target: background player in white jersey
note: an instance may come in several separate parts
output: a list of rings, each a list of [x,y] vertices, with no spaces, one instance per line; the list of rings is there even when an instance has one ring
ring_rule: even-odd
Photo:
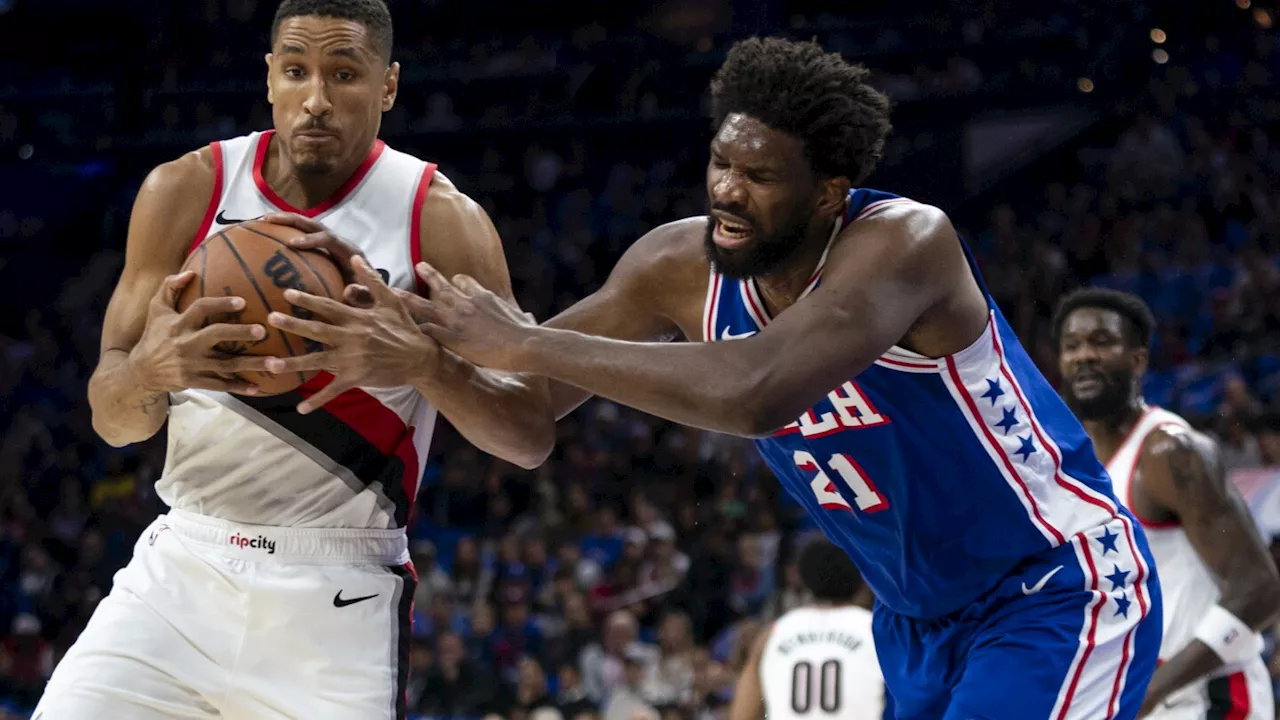
[[[266,77],[275,130],[216,143],[155,168],[142,185],[130,219],[125,268],[106,312],[100,362],[88,387],[95,430],[114,446],[151,438],[169,419],[169,453],[156,491],[172,509],[142,534],[130,563],[51,679],[35,715],[43,720],[295,717],[362,720],[404,716],[410,608],[415,580],[408,558],[405,526],[427,451],[437,408],[485,449],[529,468],[541,464],[554,441],[544,382],[476,369],[442,350],[421,333],[369,265],[356,264],[365,285],[374,285],[373,304],[357,309],[334,302],[326,311],[348,361],[376,355],[388,373],[364,375],[358,389],[318,376],[294,393],[264,398],[234,373],[267,368],[263,358],[221,356],[212,349],[219,341],[253,341],[272,329],[232,324],[202,325],[206,316],[242,308],[243,298],[206,298],[178,314],[174,299],[192,275],[178,272],[189,249],[219,227],[285,209],[317,217],[341,231],[395,287],[414,289],[413,263],[421,258],[475,276],[480,283],[513,300],[500,240],[484,212],[427,163],[389,148],[377,139],[382,113],[393,107],[400,67],[390,62],[392,21],[382,0],[284,0],[275,17]],[[307,397],[317,406],[341,392],[323,408],[303,415],[294,408]]]
[[[872,613],[854,602],[863,584],[860,573],[844,551],[823,539],[815,539],[803,547],[798,558],[799,573],[814,601],[786,613],[759,634],[737,684],[730,712],[730,720],[803,720],[811,718],[843,718],[847,720],[882,720],[885,702],[885,689],[872,639]]]
[[[1086,288],[1063,298],[1055,318],[1064,399],[1082,420],[1100,460],[1106,463],[1117,496],[1143,524],[1159,571],[1165,604],[1161,663],[1151,681],[1143,710],[1151,716],[1172,720],[1198,718],[1269,719],[1275,716],[1269,680],[1260,656],[1260,643],[1255,633],[1280,619],[1280,581],[1274,564],[1245,505],[1224,477],[1217,445],[1176,414],[1145,404],[1141,390],[1155,320],[1141,298],[1112,290]]]

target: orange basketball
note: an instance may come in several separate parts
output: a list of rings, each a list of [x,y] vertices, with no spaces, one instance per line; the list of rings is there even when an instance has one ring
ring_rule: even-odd
[[[223,343],[215,349],[225,353],[285,357],[314,352],[325,347],[318,342],[271,327],[267,322],[268,313],[276,311],[304,319],[313,317],[310,311],[287,303],[282,293],[289,288],[340,300],[345,285],[340,270],[327,254],[314,250],[295,250],[284,241],[305,233],[291,227],[254,220],[231,226],[208,237],[189,256],[182,269],[193,271],[197,274],[178,298],[177,309],[181,312],[198,298],[208,296],[238,296],[245,300],[244,310],[227,316],[207,318],[207,323],[224,322],[262,325],[266,330],[265,339],[247,344]],[[308,380],[314,373],[290,373],[278,375],[246,371],[241,378],[258,386],[262,395],[274,395],[290,391]]]

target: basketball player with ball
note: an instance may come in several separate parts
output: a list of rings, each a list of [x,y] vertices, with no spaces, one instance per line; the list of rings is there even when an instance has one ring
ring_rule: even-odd
[[[274,129],[212,144],[152,170],[137,195],[128,231],[125,267],[105,314],[100,362],[88,386],[95,430],[114,447],[147,440],[168,422],[168,454],[156,491],[171,509],[142,533],[131,560],[53,675],[34,715],[41,720],[217,718],[323,718],[327,720],[404,718],[413,576],[405,531],[438,410],[483,449],[526,467],[538,466],[550,451],[555,434],[545,380],[477,368],[444,350],[418,329],[391,289],[415,290],[417,261],[472,278],[514,303],[500,239],[485,212],[426,162],[392,149],[377,138],[381,115],[395,103],[400,65],[391,62],[392,20],[383,0],[283,0],[275,17],[266,65]],[[314,312],[288,300],[288,289],[327,299],[325,323],[346,368],[366,366],[357,384],[320,372],[270,373],[267,359],[330,349],[270,324],[269,318],[307,321]],[[330,257],[274,212],[319,220],[354,245],[363,260]],[[348,281],[367,288],[350,298],[359,308],[341,303]]]

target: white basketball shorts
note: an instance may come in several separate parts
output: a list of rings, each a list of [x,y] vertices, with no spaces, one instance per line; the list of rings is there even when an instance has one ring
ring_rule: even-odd
[[[240,525],[175,510],[155,520],[137,541],[131,562],[115,576],[112,590],[97,608],[85,630],[58,665],[32,718],[43,720],[157,720],[223,718],[230,720],[300,719],[361,720],[404,718],[412,599],[416,582],[403,530],[298,529]]]

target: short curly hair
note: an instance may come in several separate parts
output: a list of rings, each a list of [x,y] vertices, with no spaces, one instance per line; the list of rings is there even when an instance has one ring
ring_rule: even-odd
[[[1095,308],[1116,312],[1127,324],[1125,341],[1132,347],[1150,348],[1156,324],[1153,313],[1144,301],[1137,295],[1111,289],[1092,287],[1087,287],[1076,290],[1062,298],[1055,312],[1051,323],[1054,347],[1060,346],[1063,326],[1068,315],[1075,310],[1082,308]]]
[[[366,27],[376,49],[384,59],[389,60],[392,51],[393,37],[393,28],[392,19],[385,0],[283,0],[278,7],[272,23],[270,39],[273,48],[281,23],[288,18],[302,16],[315,16],[354,21]]]
[[[856,186],[870,174],[881,157],[885,140],[891,129],[888,98],[865,83],[869,72],[864,66],[848,63],[837,53],[830,53],[814,42],[800,42],[779,38],[756,37],[737,42],[711,81],[712,114],[715,128],[719,128],[729,114],[742,113],[804,141],[811,168],[828,177],[846,177]]]

